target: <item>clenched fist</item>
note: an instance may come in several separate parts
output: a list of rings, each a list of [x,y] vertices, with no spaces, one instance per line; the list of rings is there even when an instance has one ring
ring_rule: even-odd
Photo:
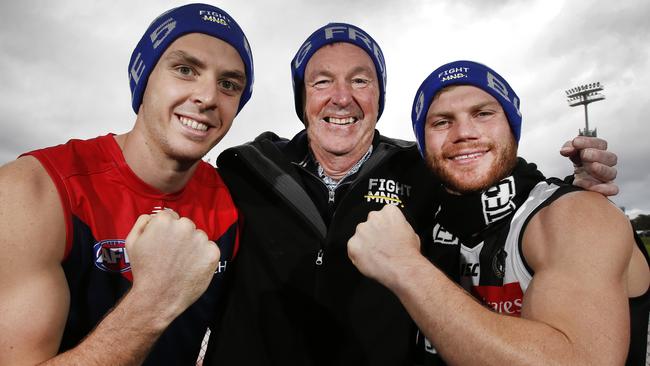
[[[198,229],[190,219],[182,217],[170,210],[164,210],[155,214],[140,216],[126,239],[126,248],[129,255],[133,277],[133,286],[131,292],[137,292],[142,296],[154,298],[164,309],[163,313],[173,318],[180,314],[205,292],[217,267],[221,255],[216,244],[208,239],[206,233]]]
[[[392,205],[386,205],[379,211],[370,212],[367,221],[358,225],[355,234],[348,240],[348,256],[356,267],[366,276],[374,279],[389,288],[396,284],[408,270],[412,266],[421,264],[424,258],[420,253],[420,242],[418,237],[399,209]]]

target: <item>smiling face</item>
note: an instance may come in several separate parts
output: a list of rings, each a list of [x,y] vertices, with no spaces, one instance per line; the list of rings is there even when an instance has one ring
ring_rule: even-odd
[[[237,111],[239,102],[246,80],[244,65],[237,51],[229,44],[219,39],[199,33],[192,33],[178,38],[166,49],[150,75],[139,111],[136,126],[144,134],[148,149],[156,156],[161,155],[174,160],[186,162],[196,162],[221,140],[231,126]]]
[[[483,191],[507,176],[511,173],[516,163],[517,146],[506,116],[501,106],[496,99],[484,91],[474,86],[463,85],[449,87],[443,90],[433,99],[427,115],[424,131],[427,163],[449,191],[461,194]]]
[[[335,43],[321,48],[310,58],[305,71],[305,119],[311,149],[319,161],[330,156],[347,156],[357,160],[363,156],[371,145],[377,120],[379,104],[379,87],[375,67],[367,53],[357,46],[347,43]]]

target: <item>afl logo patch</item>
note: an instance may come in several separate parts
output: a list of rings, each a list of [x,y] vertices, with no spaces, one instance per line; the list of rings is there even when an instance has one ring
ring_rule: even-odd
[[[123,273],[131,270],[129,259],[125,247],[125,240],[112,239],[110,240],[103,240],[98,242],[93,246],[95,258],[95,266],[103,271],[115,273]]]

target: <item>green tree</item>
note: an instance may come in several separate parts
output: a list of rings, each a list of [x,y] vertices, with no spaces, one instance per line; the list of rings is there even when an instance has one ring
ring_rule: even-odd
[[[650,230],[650,215],[644,215],[642,214],[631,220],[632,225],[635,230]]]

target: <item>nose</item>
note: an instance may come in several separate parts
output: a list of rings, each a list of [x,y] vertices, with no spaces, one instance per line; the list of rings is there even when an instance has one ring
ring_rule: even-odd
[[[218,88],[217,81],[213,78],[203,78],[205,79],[196,82],[191,99],[192,97],[192,102],[198,106],[201,111],[215,109],[217,105],[218,93]]]
[[[342,82],[337,82],[334,86],[333,93],[331,99],[332,103],[340,107],[344,107],[350,104],[353,99],[351,90],[351,86],[346,83]]]
[[[457,117],[452,126],[451,132],[453,141],[458,142],[462,141],[478,139],[480,136],[479,131],[476,125],[475,121],[472,120],[471,116],[466,115]]]

